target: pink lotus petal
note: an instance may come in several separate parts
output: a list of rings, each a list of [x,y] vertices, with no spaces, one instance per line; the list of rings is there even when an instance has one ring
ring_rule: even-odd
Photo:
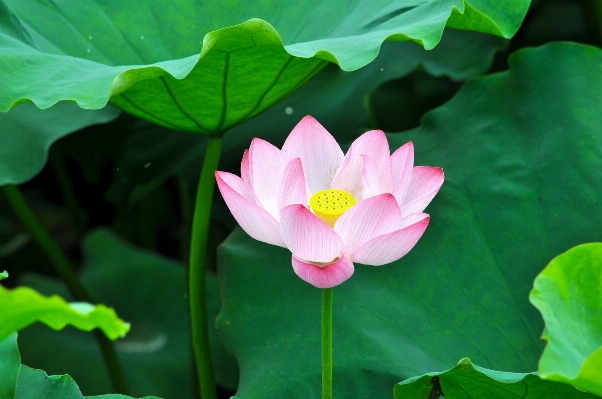
[[[325,223],[319,219],[302,205],[294,204],[280,209],[280,217],[281,231],[284,241],[293,254],[299,258],[312,262],[330,262],[341,254],[343,244],[340,237]]]
[[[376,237],[368,241],[361,245],[351,254],[350,259],[354,262],[362,263],[367,265],[380,266],[394,261],[399,259],[405,255],[413,248],[424,232],[429,222],[428,215],[421,220],[402,229]]]
[[[353,142],[351,146],[357,150],[356,154],[369,156],[374,163],[378,174],[383,192],[391,192],[393,189],[390,157],[391,155],[387,138],[383,131],[379,130],[373,130],[364,133]]]
[[[249,162],[253,183],[252,187],[263,208],[276,218],[278,218],[278,199],[279,187],[283,172],[286,165],[285,159],[280,150],[268,142],[258,138],[254,138],[251,143],[249,154]]]
[[[404,203],[409,185],[411,180],[414,158],[414,149],[413,142],[410,141],[396,150],[391,156],[391,164],[393,184],[393,190],[392,192],[401,206]]]
[[[361,198],[362,200],[378,195],[382,193],[380,181],[378,172],[374,163],[371,158],[367,155],[362,155],[363,165],[361,179],[361,191],[362,195]]]
[[[441,168],[425,166],[418,166],[413,168],[412,175],[407,194],[404,202],[401,206],[403,216],[412,213],[422,212],[431,201],[439,190],[444,180],[444,174]]]
[[[249,151],[250,150],[246,149],[243,154],[243,157],[241,163],[241,177],[244,182],[253,190],[251,170],[249,160],[250,160],[249,155]]]
[[[429,215],[425,213],[420,212],[418,213],[413,213],[406,216],[403,216],[400,224],[397,228],[396,230],[404,228],[414,224],[423,220],[426,218],[429,218]]]
[[[360,246],[364,243],[376,237],[392,232],[401,228],[402,217],[400,208],[392,194],[382,194],[362,201],[357,204],[342,215],[335,224],[334,229],[344,242],[343,253],[347,254],[351,254]]]
[[[281,150],[287,161],[296,158],[301,158],[303,168],[305,175],[306,186],[309,193],[313,193],[330,188],[331,183],[336,171],[343,160],[343,153],[336,141],[325,128],[320,125],[312,116],[306,116],[295,127],[286,140]]]
[[[224,172],[217,171],[216,174],[216,179],[218,187],[228,207],[236,220],[243,229],[248,234],[256,240],[279,246],[287,247],[281,235],[278,221],[265,210],[248,198],[248,193],[244,193],[244,188],[250,191],[244,182],[237,176]],[[241,190],[240,193],[237,189]]]
[[[308,206],[308,197],[305,184],[305,179],[301,161],[298,157],[289,162],[284,170],[280,186],[278,208],[281,209],[292,204],[300,204],[306,207]]]
[[[254,204],[260,205],[259,201],[253,192],[245,182],[239,177],[235,175],[228,172],[216,171],[216,179],[219,177],[221,180],[240,195],[248,200]]]
[[[309,263],[297,258],[293,254],[292,261],[293,269],[298,276],[307,282],[318,288],[330,288],[340,284],[350,278],[354,272],[354,268],[353,264],[348,258],[343,255],[340,259],[335,262],[328,264],[323,267]]]
[[[350,147],[341,166],[337,172],[333,180],[332,187],[350,192],[355,198],[360,198],[361,190],[357,188],[361,181],[363,170],[363,163],[362,156],[368,156],[372,161],[376,169],[380,185],[382,192],[392,192],[393,186],[391,174],[390,153],[387,139],[384,133],[379,130],[373,130],[363,134],[354,141]]]
[[[361,185],[362,160],[360,156],[355,156],[354,149],[350,148],[345,156],[345,157],[331,183],[331,188],[348,192],[357,200],[361,199],[362,190]]]

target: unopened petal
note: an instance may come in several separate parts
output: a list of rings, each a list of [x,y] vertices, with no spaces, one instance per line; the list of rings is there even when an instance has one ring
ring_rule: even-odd
[[[414,160],[414,149],[413,142],[408,142],[396,150],[391,156],[391,165],[393,185],[393,190],[392,192],[395,196],[399,204],[403,204],[405,200],[411,179]]]
[[[292,204],[300,204],[307,207],[308,203],[308,197],[306,189],[304,174],[300,158],[295,158],[288,163],[283,173],[280,187],[278,207],[280,209]]]
[[[278,200],[279,186],[286,163],[284,158],[279,149],[266,141],[256,138],[252,141],[249,153],[249,161],[253,183],[252,187],[262,206],[266,210],[276,218],[278,217]]]
[[[381,185],[378,172],[375,164],[372,160],[367,154],[362,156],[363,163],[362,167],[361,184],[361,199],[366,199],[383,193],[383,190],[381,189]]]
[[[423,166],[413,167],[412,176],[404,203],[401,205],[403,216],[412,213],[422,212],[438,192],[444,181],[444,174],[442,168]]]
[[[236,220],[243,229],[248,234],[256,240],[279,246],[287,247],[281,235],[278,221],[258,204],[252,201],[249,197],[252,193],[241,179],[234,175],[224,172],[216,172],[216,179],[218,187],[228,207]],[[243,191],[246,187],[247,192]]]
[[[338,144],[331,134],[311,116],[306,116],[299,122],[287,138],[281,150],[287,161],[296,158],[300,158],[301,160],[306,179],[307,189],[309,193],[313,193],[330,188],[332,180],[343,159],[344,155]]]
[[[342,215],[335,224],[334,229],[339,235],[343,241],[343,253],[348,254],[352,254],[359,246],[375,237],[392,232],[401,228],[402,217],[400,208],[392,194],[382,194],[362,201],[357,204]]]
[[[354,272],[354,268],[353,264],[348,258],[343,255],[341,258],[334,262],[321,267],[314,264],[305,262],[292,255],[292,263],[295,273],[302,279],[318,288],[330,288],[340,284],[350,278]]]
[[[380,266],[394,261],[399,259],[405,255],[413,248],[424,232],[429,222],[429,218],[427,214],[422,220],[396,231],[376,237],[366,242],[360,246],[351,254],[350,259],[354,262],[362,263],[367,265]]]
[[[302,259],[312,262],[330,262],[340,255],[343,245],[342,241],[336,232],[312,213],[308,209],[301,205],[294,204],[281,209],[280,214],[281,233],[284,241],[293,254]]]

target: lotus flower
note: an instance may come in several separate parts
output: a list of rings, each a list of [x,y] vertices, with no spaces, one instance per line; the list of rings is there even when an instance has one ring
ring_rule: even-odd
[[[309,115],[300,121],[287,138],[281,150],[260,138],[253,139],[250,148],[244,153],[241,165],[241,177],[226,172],[216,171],[217,184],[226,203],[240,226],[254,239],[287,248],[292,252],[292,266],[297,276],[319,288],[329,288],[340,284],[352,276],[355,262],[367,265],[379,266],[398,260],[410,251],[424,232],[429,222],[429,215],[422,212],[438,191],[445,179],[441,168],[414,165],[413,142],[408,142],[391,155],[385,134],[379,130],[368,131],[355,140],[345,155],[331,134]]]

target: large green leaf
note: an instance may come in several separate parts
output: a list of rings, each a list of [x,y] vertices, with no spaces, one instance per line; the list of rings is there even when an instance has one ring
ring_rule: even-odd
[[[134,399],[130,397],[118,394],[110,394],[98,396],[84,396],[81,392],[76,382],[68,375],[58,375],[48,376],[43,370],[34,369],[24,365],[21,365],[17,383],[17,389],[14,399],[30,399],[35,398],[54,399]],[[140,399],[161,399],[155,396],[146,396]]]
[[[602,113],[602,49],[572,44],[552,44],[518,52],[510,58],[510,71],[470,80],[450,102],[425,116],[421,127],[411,132],[389,136],[392,150],[413,139],[416,150],[416,164],[442,166],[447,177],[444,187],[426,211],[431,214],[430,226],[415,248],[401,260],[382,267],[357,266],[353,278],[334,289],[334,389],[343,397],[387,397],[396,380],[452,367],[458,359],[467,356],[487,368],[527,373],[535,369],[542,349],[539,337],[543,325],[537,311],[527,300],[533,278],[553,256],[577,244],[602,237],[602,220],[598,195],[602,190]],[[238,398],[320,397],[320,291],[300,280],[293,272],[289,250],[256,242],[238,229],[221,245],[218,264],[224,306],[216,322],[226,345],[239,361],[241,372]]]
[[[324,2],[313,0],[298,1],[293,8],[274,1],[224,1],[199,2],[191,0],[181,1],[175,8],[171,1],[163,0],[140,4],[121,1],[74,0],[48,3],[35,0],[0,0],[0,8],[5,16],[0,21],[0,46],[3,56],[0,62],[0,110],[5,111],[24,101],[31,101],[41,108],[45,108],[64,98],[75,101],[83,108],[101,108],[109,101],[126,111],[157,124],[180,130],[212,134],[220,133],[258,114],[296,89],[326,64],[325,60],[336,62],[345,70],[358,69],[375,59],[383,40],[413,40],[429,50],[436,46],[451,15],[454,26],[509,37],[516,32],[528,8],[529,0],[509,0],[504,7],[496,6],[495,0],[417,0]]]
[[[17,379],[20,367],[20,356],[18,351],[16,342],[17,334],[14,333],[0,341],[0,362],[0,398],[5,398],[12,399],[15,395]]]
[[[494,36],[446,28],[440,44],[435,49],[427,51],[414,42],[395,43],[384,42],[377,58],[364,68],[348,73],[333,65],[324,69],[306,84],[277,106],[271,108],[257,117],[232,129],[226,136],[220,169],[239,170],[240,156],[253,137],[259,137],[280,145],[301,117],[312,114],[338,139],[344,142],[352,139],[360,129],[369,124],[369,116],[365,105],[367,97],[384,82],[402,77],[421,67],[430,74],[437,76],[445,75],[455,80],[461,80],[485,72],[490,66],[496,51],[504,47],[506,40]],[[136,126],[124,141],[123,150],[116,156],[113,183],[106,195],[111,201],[122,206],[134,203],[153,190],[167,178],[176,175],[185,177],[192,188],[197,183],[206,145],[206,138],[153,126]],[[95,147],[103,137],[99,134],[94,139]],[[82,152],[77,148],[69,153]]]
[[[7,399],[84,399],[84,397],[73,379],[69,375],[49,376],[41,370],[37,370],[20,364],[21,360],[19,350],[17,346],[17,334],[14,333],[0,342],[0,383],[0,398]],[[129,397],[121,395],[104,395],[100,397],[92,397],[86,396],[85,398],[120,399],[133,399]],[[144,399],[160,399],[158,398],[149,396]]]
[[[578,391],[573,386],[543,380],[538,377],[536,373],[512,373],[489,370],[473,364],[468,358],[463,358],[454,368],[444,372],[430,373],[423,376],[411,378],[400,383],[394,387],[394,399],[428,399],[435,389],[447,399],[514,399],[518,398],[527,399],[596,399],[596,396]]]
[[[89,331],[95,328],[99,328],[112,340],[125,336],[130,328],[129,324],[118,318],[114,310],[103,305],[93,305],[81,302],[68,303],[58,296],[45,297],[28,287],[21,287],[13,289],[6,289],[0,285],[0,339],[4,339],[11,334],[39,321],[56,330],[62,329],[68,324],[85,331]]]
[[[356,137],[369,123],[369,116],[366,107],[366,101],[372,92],[385,82],[405,76],[416,70],[422,68],[432,76],[446,76],[454,80],[464,80],[486,71],[492,63],[495,53],[504,47],[505,41],[492,36],[448,29],[444,33],[440,44],[432,50],[425,50],[415,43],[383,43],[377,58],[364,68],[351,72],[343,71],[333,66],[325,69],[295,93],[261,115],[233,129],[227,134],[223,149],[222,164],[240,166],[241,150],[249,147],[252,137],[260,137],[280,146],[288,134],[303,116],[311,115],[318,119],[340,142],[348,141]]]
[[[139,396],[152,394],[167,398],[192,398],[194,391],[193,382],[192,355],[189,333],[186,269],[184,265],[129,245],[107,230],[96,230],[86,238],[83,250],[86,265],[81,275],[82,281],[93,297],[114,307],[133,324],[130,333],[123,339],[116,342],[115,346],[125,371],[132,394]],[[54,374],[68,373],[76,380],[86,394],[99,394],[110,391],[111,385],[96,343],[91,337],[72,329],[57,333],[42,326],[33,326],[20,333],[19,338],[24,363]],[[237,365],[232,357],[227,354],[214,329],[210,327],[210,341],[217,382],[222,386],[235,390],[238,378]],[[29,275],[20,282],[33,287],[42,292],[66,294],[66,288],[55,280],[39,276]],[[209,273],[207,277],[208,306],[210,320],[214,320],[221,306],[217,281],[214,275]]]
[[[456,9],[447,24],[451,27],[486,32],[497,35],[507,37],[513,36],[518,28],[516,21],[521,21],[526,11],[522,6],[528,6],[528,3],[519,4],[516,0],[510,1],[496,2],[485,0],[470,0],[464,2],[465,8],[462,13]]]
[[[602,396],[602,243],[590,243],[575,247],[553,259],[537,277],[530,295],[530,301],[541,311],[546,327],[543,337],[547,344],[539,363],[539,371],[542,378],[569,383],[581,389]]]
[[[48,149],[53,142],[70,133],[89,125],[107,122],[116,118],[119,112],[111,106],[99,111],[82,110],[74,103],[62,102],[46,110],[40,110],[32,104],[25,104],[6,113],[0,113],[0,186],[7,184],[21,184],[32,178],[42,169],[46,162]]]

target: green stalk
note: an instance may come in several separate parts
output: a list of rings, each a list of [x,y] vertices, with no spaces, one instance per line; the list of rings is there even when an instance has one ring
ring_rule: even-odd
[[[333,288],[323,289],[322,296],[322,399],[332,399],[333,395],[332,382],[332,368],[332,320]]]
[[[62,252],[58,245],[38,220],[36,216],[23,197],[18,187],[14,185],[10,184],[2,187],[4,193],[14,211],[23,224],[29,231],[32,235],[34,239],[48,257],[58,273],[65,282],[73,297],[78,301],[93,303],[92,299],[83,286],[80,281],[67,258]],[[120,363],[112,343],[106,336],[98,331],[96,331],[95,336],[98,342],[114,388],[117,393],[128,394],[127,382]]]
[[[202,399],[217,399],[217,395],[209,348],[208,329],[208,321],[206,305],[206,297],[205,274],[209,226],[215,181],[215,172],[218,166],[222,147],[221,137],[210,137],[205,156],[196,195],[192,229],[189,264],[189,295],[193,346],[201,395]]]

